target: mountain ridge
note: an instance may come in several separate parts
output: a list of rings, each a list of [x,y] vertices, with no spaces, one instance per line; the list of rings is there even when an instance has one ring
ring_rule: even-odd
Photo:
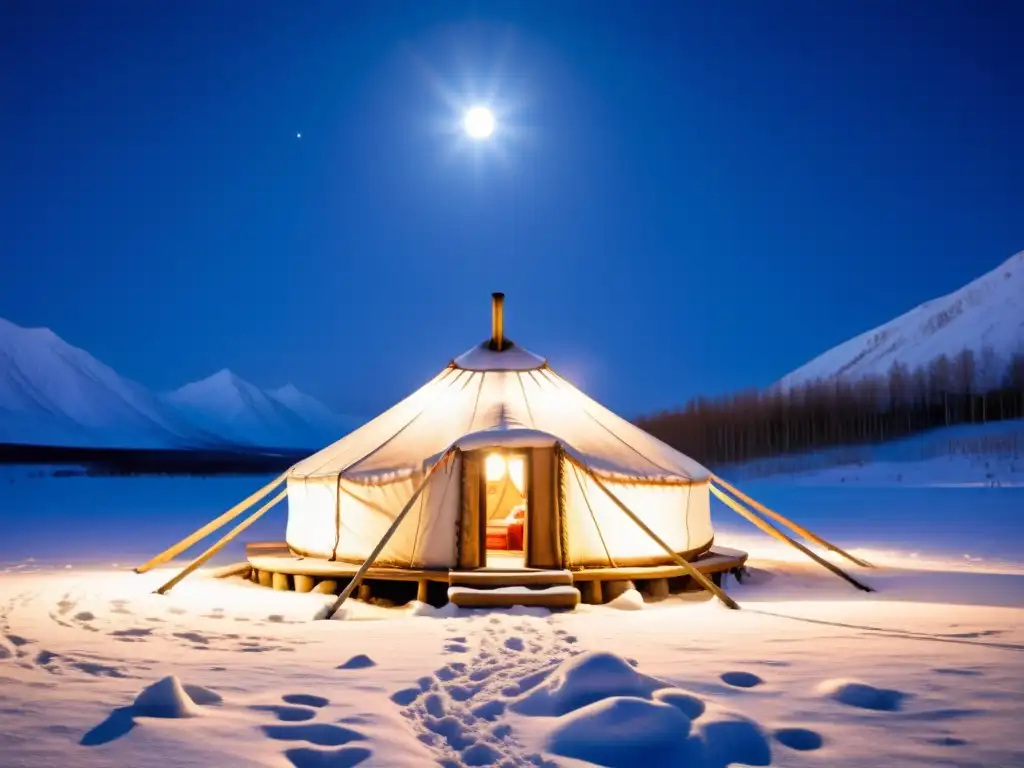
[[[292,402],[305,406],[299,410],[225,369],[199,382],[187,384],[172,393],[158,394],[123,376],[82,349],[69,344],[49,328],[25,328],[0,317],[0,442],[72,447],[220,449],[287,448],[317,449],[356,426],[354,418],[341,416],[291,385],[280,388]],[[231,405],[227,420],[222,410]],[[238,394],[225,400],[232,390]]]
[[[993,379],[984,384],[995,384],[1014,355],[1024,352],[1024,250],[969,283],[943,296],[928,300],[889,321],[845,341],[822,353],[780,379],[777,385],[788,388],[820,380],[840,379],[850,381],[888,374],[895,362],[904,365],[909,369],[925,368],[942,355],[952,358],[967,348],[980,360],[985,357],[987,370],[979,372],[979,379]]]

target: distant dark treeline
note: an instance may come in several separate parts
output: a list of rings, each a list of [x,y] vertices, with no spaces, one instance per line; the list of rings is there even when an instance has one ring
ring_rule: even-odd
[[[1024,353],[1017,353],[1003,370],[993,350],[985,348],[979,356],[966,349],[953,358],[941,354],[927,366],[912,370],[896,362],[885,376],[870,377],[857,381],[818,380],[783,391],[779,386],[763,391],[747,391],[717,398],[696,398],[680,410],[660,413],[637,420],[638,426],[705,464],[726,464],[838,446],[889,440],[944,426],[1024,418]]]
[[[8,444],[0,444],[0,464],[45,465],[61,466],[54,475],[124,476],[129,475],[240,475],[280,473],[305,455],[292,452],[235,452],[202,450],[81,448]],[[81,467],[76,470],[69,467]]]

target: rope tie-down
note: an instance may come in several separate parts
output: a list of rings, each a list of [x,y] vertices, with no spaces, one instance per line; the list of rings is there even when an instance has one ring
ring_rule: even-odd
[[[715,486],[710,482],[709,487],[712,494],[729,507],[767,534],[788,544],[833,573],[859,589],[868,592],[874,592],[873,588],[860,582],[832,563],[824,559],[768,522],[759,517],[753,512]]]

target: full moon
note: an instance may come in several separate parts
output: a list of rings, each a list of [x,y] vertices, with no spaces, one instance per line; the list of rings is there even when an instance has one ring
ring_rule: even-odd
[[[495,119],[493,114],[487,107],[481,106],[475,106],[467,110],[463,118],[463,127],[466,133],[471,139],[478,140],[483,140],[488,138],[493,134],[495,127]]]

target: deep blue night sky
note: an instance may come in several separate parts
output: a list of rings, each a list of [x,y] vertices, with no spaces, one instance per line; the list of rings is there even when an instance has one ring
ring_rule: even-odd
[[[338,409],[370,416],[413,389],[489,331],[489,293],[507,292],[507,332],[610,406],[632,416],[696,396],[767,384],[825,349],[928,298],[955,289],[1024,247],[1024,4],[1005,2],[522,2],[137,2],[5,3],[0,24],[0,316],[22,325],[45,325],[129,377],[162,391],[228,367],[262,387],[292,382]],[[493,143],[471,147],[453,131],[463,106],[489,100],[502,123]]]

